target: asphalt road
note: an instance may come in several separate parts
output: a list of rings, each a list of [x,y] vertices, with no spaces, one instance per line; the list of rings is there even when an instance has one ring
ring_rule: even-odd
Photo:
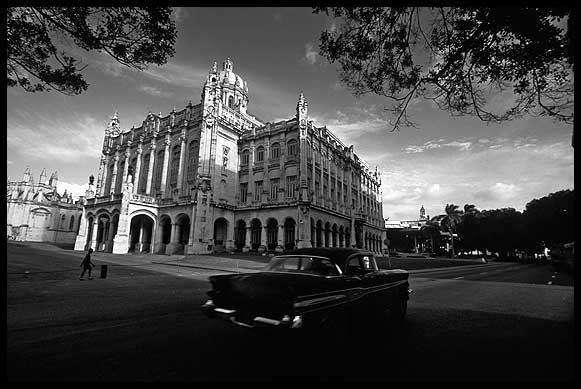
[[[207,318],[199,310],[209,286],[200,273],[169,273],[176,268],[114,267],[106,279],[78,281],[80,257],[9,245],[7,259],[7,377],[9,381],[250,381],[288,380],[327,381],[515,381],[538,382],[570,381],[573,377],[573,287],[539,282],[539,271],[550,278],[553,272],[551,267],[522,267],[520,272],[509,266],[473,281],[478,272],[414,274],[410,281],[414,289],[405,323],[365,322],[346,341],[347,345],[331,350],[318,341],[291,340],[281,336],[255,334],[245,329]],[[507,281],[516,276],[517,282]]]

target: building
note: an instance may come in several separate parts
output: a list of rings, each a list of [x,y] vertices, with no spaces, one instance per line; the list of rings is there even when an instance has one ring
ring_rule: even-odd
[[[173,254],[206,253],[227,250],[279,252],[296,247],[361,247],[380,253],[385,234],[381,201],[381,178],[377,168],[373,170],[349,147],[344,144],[325,127],[317,127],[308,118],[308,103],[301,92],[296,108],[296,116],[276,123],[265,123],[248,113],[249,91],[246,82],[232,71],[233,62],[227,59],[219,72],[214,64],[203,87],[200,104],[189,103],[183,110],[173,110],[167,115],[149,113],[139,128],[122,131],[116,113],[105,131],[102,154],[94,197],[87,199],[75,250],[90,248],[114,253],[145,252]]]
[[[37,184],[35,184],[29,167],[26,167],[22,181],[7,182],[7,237],[20,241],[44,242],[60,244],[74,244],[79,228],[82,212],[82,206],[79,201],[74,201],[72,195],[65,192],[61,196],[57,191],[58,175],[55,171],[47,181],[46,169],[42,170]]]

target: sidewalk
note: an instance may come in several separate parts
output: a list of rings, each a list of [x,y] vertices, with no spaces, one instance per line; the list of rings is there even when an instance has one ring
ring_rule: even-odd
[[[98,252],[94,252],[91,258],[95,261],[104,262],[117,265],[132,266],[163,265],[208,270],[231,273],[245,273],[256,272],[262,270],[272,257],[272,255],[230,254],[226,254],[222,256],[214,255],[170,255],[142,253],[132,254],[117,254]],[[74,256],[82,259],[84,252],[64,249],[50,244],[26,242],[18,242],[21,244],[33,246],[43,249],[58,252],[70,256]],[[487,263],[481,263],[476,260],[463,260],[464,264],[458,266],[462,267],[485,266]],[[411,273],[419,273],[429,271],[439,270],[441,268],[435,267],[413,270],[407,270]],[[449,258],[433,258],[434,261],[446,260]],[[447,266],[441,269],[449,269],[457,266]],[[392,267],[397,269],[397,264]],[[475,263],[473,265],[465,262]]]

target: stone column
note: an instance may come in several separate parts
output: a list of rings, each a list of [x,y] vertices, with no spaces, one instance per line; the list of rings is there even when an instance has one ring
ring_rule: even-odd
[[[114,165],[112,174],[111,183],[109,189],[109,193],[104,193],[104,195],[108,195],[115,192],[116,185],[118,172],[118,168],[120,156],[119,151],[117,150],[114,157]]]
[[[328,149],[327,152],[327,161],[328,167],[327,172],[328,176],[328,185],[327,183],[328,188],[327,195],[328,201],[329,203],[327,207],[332,210],[333,199],[331,193],[331,160],[330,149]]]
[[[95,221],[94,219],[92,234],[90,244],[90,248],[92,248],[94,252],[95,250],[96,252],[98,243],[96,240],[97,240],[98,227],[98,219],[97,221],[95,216]]]
[[[151,192],[153,175],[154,165],[156,157],[156,150],[155,137],[153,138],[151,142],[150,149],[150,156],[148,172],[147,176],[146,193],[147,195],[151,196]]]
[[[162,194],[162,198],[165,198],[166,192],[167,178],[169,166],[169,157],[171,136],[170,136],[169,132],[164,142],[164,157],[163,164],[161,181],[160,190]]]
[[[137,156],[136,167],[134,173],[134,178],[133,193],[137,193],[138,191],[140,176],[141,167],[142,159],[142,143],[140,142],[137,149]]]
[[[325,200],[324,195],[325,197],[324,190],[324,162],[322,150],[322,146],[321,145],[320,152],[321,156],[320,161],[320,179],[319,184],[320,182],[319,190],[320,188],[320,192],[319,194],[321,198],[321,202],[320,205],[324,207],[326,203]]]
[[[311,171],[312,177],[312,187],[311,189],[312,193],[311,197],[311,201],[313,204],[317,204],[317,198],[318,194],[315,190],[315,176],[316,178],[315,169],[315,163],[316,159],[315,150],[313,146],[312,148],[312,161],[311,159],[312,165],[312,173]]]
[[[267,226],[264,226],[260,228],[262,228],[261,235],[261,240],[260,245],[258,249],[258,252],[263,252],[267,251]]]
[[[186,135],[185,130],[184,128],[180,137],[181,144],[180,149],[180,154],[178,167],[177,186],[178,192],[178,196],[183,196],[182,190],[183,184],[183,177],[185,152],[186,144]]]
[[[86,217],[86,211],[84,207],[83,206],[83,211],[80,217],[81,217],[81,221],[78,234],[76,238],[74,249],[76,251],[84,251],[87,239],[88,225],[88,223]]]
[[[279,230],[278,229],[277,241],[277,245],[274,251],[278,253],[284,251],[284,247],[285,231],[284,224],[278,226]]]
[[[170,255],[174,253],[176,249],[178,242],[178,224],[176,223],[172,223],[172,229],[170,242],[166,247],[166,254]]]
[[[242,250],[244,252],[248,252],[251,248],[251,238],[252,230],[250,226],[247,226],[246,229],[245,240],[245,244]]]
[[[127,178],[129,165],[130,151],[129,147],[128,147],[125,152],[125,161],[122,179],[122,183],[121,192],[124,192],[124,188],[127,183]]]
[[[145,230],[143,224],[143,215],[139,223],[139,238],[137,244],[137,246],[139,250],[139,252],[142,252],[143,251],[144,239],[144,232]]]

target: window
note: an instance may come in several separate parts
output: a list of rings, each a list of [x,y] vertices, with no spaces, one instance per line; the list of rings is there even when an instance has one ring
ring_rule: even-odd
[[[279,189],[280,181],[277,177],[276,179],[271,179],[270,182],[270,199],[273,200],[278,200],[278,193]]]
[[[247,201],[248,183],[241,183],[240,186],[240,202],[244,204],[244,203],[248,202]]]
[[[178,171],[179,169],[180,151],[181,147],[178,145],[173,148],[172,155],[170,182],[172,184],[176,184],[177,182]]]
[[[199,144],[198,140],[194,140],[189,144],[188,155],[188,159],[187,178],[188,182],[195,182],[198,167],[199,151]]]
[[[61,218],[60,228],[63,229],[64,227],[65,219],[65,215],[62,215]]]
[[[155,185],[155,189],[159,191],[161,187],[161,181],[163,168],[164,158],[164,150],[160,150],[157,155],[156,160],[156,166]]]
[[[274,143],[271,145],[270,152],[270,158],[273,159],[279,159],[280,155],[280,147],[279,143]]]
[[[297,148],[297,141],[293,139],[287,143],[288,156],[296,156],[298,151]]]
[[[69,230],[73,230],[74,226],[74,216],[71,216],[69,226]]]
[[[297,189],[296,184],[296,176],[289,176],[286,178],[287,182],[287,198],[295,198]]]
[[[243,150],[241,156],[241,165],[244,166],[249,164],[249,150],[247,149],[245,150]]]
[[[256,161],[259,162],[263,162],[264,160],[264,148],[263,146],[259,146],[256,150]]]
[[[261,196],[263,189],[263,181],[256,181],[254,187],[254,199],[255,201],[259,201],[261,200]]]
[[[233,96],[229,96],[228,99],[228,107],[230,108],[234,108],[234,98]]]
[[[141,167],[140,176],[138,183],[138,193],[145,193],[147,184],[147,178],[149,169],[150,159],[150,154],[147,154],[143,159]]]

